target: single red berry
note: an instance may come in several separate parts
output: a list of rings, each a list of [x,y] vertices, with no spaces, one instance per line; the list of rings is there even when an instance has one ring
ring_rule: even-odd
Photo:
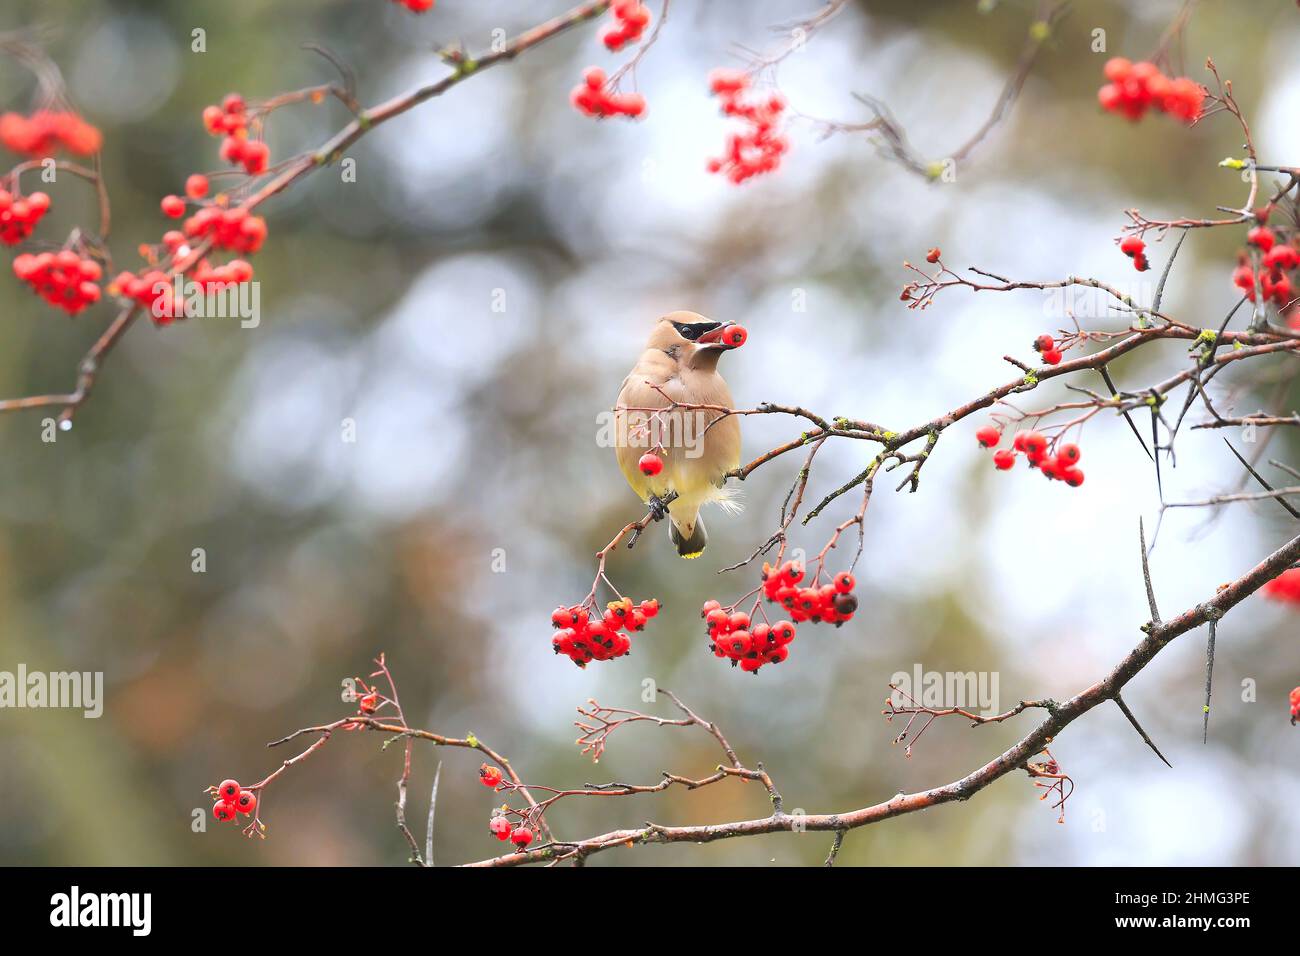
[[[512,827],[509,821],[502,815],[493,815],[489,823],[489,831],[502,841],[509,839]]]
[[[220,107],[214,105],[210,105],[203,110],[202,115],[203,123],[208,132],[214,135],[220,135],[223,131],[222,123],[224,119],[224,114]]]
[[[1000,470],[1007,470],[1013,467],[1015,462],[1015,453],[1009,449],[1001,449],[994,453],[993,460],[995,467]]]
[[[661,473],[664,465],[662,460],[656,453],[649,452],[640,457],[638,465],[640,471],[647,476],[655,476]]]
[[[1145,243],[1142,239],[1135,235],[1128,235],[1120,242],[1120,250],[1126,255],[1130,257],[1134,257],[1144,252],[1145,247]]]
[[[1047,444],[1045,438],[1040,432],[1034,431],[1025,432],[1024,445],[1024,450],[1027,455],[1036,457],[1041,456],[1045,453]]]
[[[511,832],[510,837],[511,842],[522,848],[526,847],[533,841],[533,833],[527,826],[521,826],[516,828]]]
[[[498,768],[485,763],[481,765],[479,772],[480,776],[480,782],[485,786],[495,789],[502,782],[502,771]]]
[[[926,258],[926,262],[933,264],[938,262],[941,256],[941,251],[938,247],[934,247],[927,251]]]
[[[854,576],[849,571],[843,571],[836,575],[833,582],[835,590],[840,593],[847,593],[852,591],[856,584]]]
[[[216,819],[223,822],[234,820],[237,812],[234,804],[223,800],[214,804],[213,809],[213,814]]]
[[[725,329],[721,337],[721,342],[731,348],[737,348],[743,345],[747,340],[748,335],[747,330],[742,326],[736,324]]]
[[[651,599],[643,600],[640,605],[640,610],[646,618],[654,618],[659,612],[660,607],[658,599]]]
[[[1042,353],[1042,358],[1045,363],[1051,365],[1058,365],[1062,360],[1062,352],[1054,348]]]
[[[1268,226],[1257,226],[1250,229],[1247,234],[1247,243],[1255,246],[1266,253],[1272,248],[1276,240],[1275,234]]]
[[[241,790],[240,784],[236,781],[232,779],[226,779],[218,786],[218,792],[220,800],[232,803],[236,800]]]
[[[1069,443],[1062,446],[1058,452],[1058,457],[1064,462],[1070,465],[1077,463],[1081,457],[1081,452],[1077,444]]]
[[[1051,350],[1055,347],[1055,339],[1049,334],[1042,334],[1035,339],[1034,345],[1035,351],[1044,352]]]
[[[1133,66],[1131,61],[1122,57],[1112,57],[1104,66],[1103,71],[1105,78],[1114,83],[1120,83],[1128,78]]]
[[[1073,487],[1080,487],[1084,482],[1084,475],[1083,471],[1077,468],[1068,468],[1061,472],[1061,477],[1063,477],[1067,484]]]
[[[1137,271],[1142,272],[1149,270],[1149,263],[1145,255],[1140,254],[1134,257],[1134,266]]]
[[[235,807],[238,812],[245,815],[251,814],[256,808],[258,802],[255,794],[250,791],[245,790],[240,792],[235,802]]]
[[[162,200],[160,204],[162,212],[167,216],[171,218],[179,218],[185,215],[185,202],[179,197],[175,195],[167,195]]]
[[[208,194],[209,188],[209,182],[207,177],[201,174],[196,173],[189,176],[186,181],[185,188],[186,195],[193,199],[199,199],[204,197]]]
[[[981,446],[986,447],[994,447],[1000,442],[1001,436],[1001,431],[995,426],[990,425],[980,428],[976,433],[976,437]]]

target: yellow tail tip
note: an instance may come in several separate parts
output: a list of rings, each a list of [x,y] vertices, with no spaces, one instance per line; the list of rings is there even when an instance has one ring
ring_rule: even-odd
[[[703,548],[702,550],[687,554],[680,554],[680,557],[687,559],[694,559],[699,557],[703,552]]]

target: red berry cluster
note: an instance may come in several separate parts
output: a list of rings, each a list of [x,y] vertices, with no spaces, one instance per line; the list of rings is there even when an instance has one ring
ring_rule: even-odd
[[[644,630],[647,621],[659,613],[659,602],[655,599],[646,599],[635,605],[629,597],[608,603],[606,611],[602,617],[593,617],[589,609],[582,605],[557,608],[552,615],[552,625],[558,629],[552,640],[555,653],[567,655],[580,668],[593,660],[604,661],[627,655],[630,651],[630,633]]]
[[[73,250],[66,249],[56,253],[20,254],[13,260],[13,271],[18,278],[29,285],[50,304],[58,307],[73,315],[101,299],[101,289],[97,284],[102,274],[100,264],[92,258],[83,257]]]
[[[1012,449],[1000,449],[993,454],[993,463],[998,470],[1008,470],[1013,467],[1019,454],[1023,453],[1030,467],[1037,468],[1050,479],[1062,480],[1072,487],[1078,487],[1084,483],[1084,472],[1076,466],[1081,458],[1081,451],[1076,443],[1063,443],[1053,454],[1045,436],[1037,431],[1019,431],[1014,435]],[[994,447],[1001,441],[1002,433],[996,426],[985,426],[976,432],[977,439],[983,448]]]
[[[407,8],[410,12],[421,13],[426,12],[434,7],[436,0],[393,0]]]
[[[250,815],[255,811],[258,802],[255,793],[241,787],[239,783],[232,779],[226,779],[217,788],[210,788],[209,792],[216,798],[212,811],[215,818],[223,822],[236,820],[237,814]]]
[[[1264,595],[1274,600],[1300,605],[1300,568],[1292,568],[1266,583],[1262,590]]]
[[[534,838],[533,831],[528,826],[521,824],[516,825],[510,822],[500,809],[493,813],[489,823],[489,831],[500,841],[510,841],[522,850],[528,846]]]
[[[754,625],[749,615],[741,611],[728,612],[714,599],[702,605],[701,614],[705,620],[710,649],[717,658],[730,658],[733,667],[739,665],[745,672],[756,673],[765,664],[782,662],[788,658],[788,646],[794,639],[796,632],[795,624],[783,620],[772,626],[766,623]]]
[[[119,273],[109,286],[109,291],[137,302],[147,310],[157,325],[169,325],[174,319],[185,317],[185,301],[176,301],[175,288],[168,273],[155,267],[137,274],[126,271]],[[193,265],[186,274],[191,281],[201,286],[205,293],[219,292],[226,287],[250,281],[254,273],[252,266],[241,258],[213,267],[205,257]],[[185,235],[172,229],[164,234],[163,242],[173,256],[182,257],[188,253]]]
[[[1280,240],[1274,230],[1263,223],[1267,218],[1267,211],[1259,211],[1256,216],[1262,221],[1247,232],[1247,244],[1262,252],[1258,274],[1251,265],[1247,256],[1243,253],[1239,258],[1239,264],[1232,274],[1232,282],[1253,302],[1256,298],[1256,280],[1266,302],[1272,300],[1280,310],[1291,304],[1295,296],[1293,284],[1287,273],[1294,271],[1300,264],[1300,254],[1294,246]]]
[[[821,570],[815,575],[813,581],[803,587],[798,587],[805,577],[805,569],[800,561],[787,561],[774,569],[765,562],[762,569],[763,592],[768,601],[781,604],[788,611],[795,622],[832,623],[838,626],[850,620],[858,607],[858,601],[853,592],[856,586],[855,578],[849,571],[843,571],[835,575],[829,584],[820,584]]]
[[[719,68],[709,74],[709,83],[712,94],[720,97],[723,115],[744,119],[750,126],[745,131],[728,134],[725,155],[708,160],[708,170],[713,173],[723,173],[734,183],[741,183],[755,176],[774,171],[789,148],[789,141],[778,131],[786,102],[779,93],[758,94],[750,89],[750,74],[739,70]]]
[[[611,6],[611,12],[616,22],[602,34],[602,42],[611,51],[618,51],[628,44],[639,40],[651,22],[651,13],[648,7],[639,0],[614,0]]]
[[[15,196],[6,190],[0,188],[0,241],[8,245],[15,245],[27,238],[50,207],[50,197],[43,192],[35,192],[25,197],[19,195]]]
[[[1049,334],[1042,334],[1037,337],[1033,344],[1034,349],[1039,352],[1044,362],[1049,365],[1058,365],[1062,360],[1063,355],[1054,338]]]
[[[858,606],[857,598],[852,593],[856,583],[849,571],[836,574],[830,584],[820,585],[821,570],[808,585],[800,587],[806,575],[802,562],[787,561],[776,567],[763,563],[761,588],[766,599],[785,608],[794,622],[832,623],[837,626],[851,619]],[[788,646],[796,635],[796,625],[790,621],[770,623],[756,623],[752,615],[731,607],[723,608],[717,600],[709,600],[700,609],[710,641],[710,649],[717,658],[728,658],[746,672],[756,672],[765,664],[782,662],[788,658]],[[754,614],[759,614],[759,602],[755,601]]]
[[[249,117],[245,101],[238,93],[231,93],[226,96],[220,106],[210,105],[203,110],[203,121],[205,127],[211,135],[224,137],[220,150],[221,158],[232,165],[242,165],[248,175],[257,175],[266,171],[269,164],[269,148],[264,141],[250,139],[248,129]]]
[[[1107,112],[1120,113],[1135,121],[1139,119],[1151,108],[1168,114],[1190,124],[1200,116],[1207,93],[1204,87],[1187,77],[1172,78],[1163,74],[1155,64],[1145,61],[1134,63],[1122,57],[1109,59],[1104,68],[1104,75],[1109,82],[1098,90],[1098,101]]]
[[[247,254],[256,253],[261,247],[267,235],[267,227],[264,219],[239,206],[227,208],[211,205],[202,207],[181,225],[186,238],[197,241],[210,237],[216,248]]]
[[[527,824],[529,819],[525,816],[519,824],[511,823],[506,814],[510,811],[508,805],[495,809],[489,823],[489,831],[501,841],[509,840],[522,850],[534,840],[534,832]],[[503,783],[503,774],[500,768],[483,762],[479,769],[479,780],[485,786],[495,790]],[[557,609],[557,616],[559,611],[565,609]]]
[[[99,130],[74,113],[41,109],[27,116],[11,112],[0,115],[0,143],[12,151],[36,157],[50,156],[61,148],[80,155],[90,155],[99,151],[102,144],[102,136]]]
[[[1135,235],[1129,235],[1122,239],[1119,245],[1121,251],[1132,259],[1135,269],[1140,272],[1149,270],[1149,263],[1145,254],[1145,241]]]
[[[636,119],[644,114],[646,105],[644,97],[637,92],[625,93],[606,90],[607,77],[604,70],[592,65],[583,72],[583,83],[574,88],[570,97],[572,104],[584,115],[603,118],[621,115]]]
[[[226,207],[224,194],[207,204],[200,203],[211,187],[207,177],[193,173],[186,179],[185,194],[200,208],[185,220],[180,230],[169,230],[162,236],[162,245],[173,264],[184,263],[184,275],[207,293],[218,292],[228,286],[250,281],[254,274],[252,266],[242,259],[232,259],[224,264],[214,266],[205,258],[190,263],[191,246],[209,239],[215,249],[251,254],[261,249],[267,234],[266,220],[242,207]],[[185,301],[177,301],[170,274],[159,266],[160,255],[146,245],[142,250],[152,267],[138,273],[124,272],[118,274],[109,288],[110,292],[133,300],[148,310],[157,325],[169,325],[174,319],[185,317]],[[163,213],[177,219],[186,211],[186,199],[170,194],[161,201]]]

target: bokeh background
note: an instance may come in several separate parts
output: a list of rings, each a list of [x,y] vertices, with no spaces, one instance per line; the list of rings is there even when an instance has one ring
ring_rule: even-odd
[[[374,131],[353,148],[357,182],[323,170],[265,206],[271,237],[255,261],[263,300],[257,329],[218,319],[131,330],[69,433],[41,442],[41,412],[0,417],[0,669],[104,671],[108,697],[102,719],[54,710],[0,712],[0,862],[32,864],[399,864],[407,855],[391,815],[401,754],[372,735],[342,734],[265,795],[269,840],[247,842],[228,826],[191,832],[207,786],[230,774],[251,783],[289,755],[263,746],[291,729],[344,716],[339,683],[386,651],[412,723],[454,736],[473,732],[510,757],[527,781],[557,786],[709,773],[719,755],[698,730],[625,728],[596,768],[573,747],[575,706],[587,699],[671,714],[669,701],[640,702],[648,678],[719,722],[745,761],[764,761],[792,809],[849,809],[961,777],[1021,736],[1033,716],[995,726],[934,725],[908,760],[879,712],[894,671],[997,671],[1003,707],[1023,697],[1067,697],[1100,677],[1136,642],[1145,614],[1135,529],[1159,518],[1153,472],[1122,421],[1101,415],[1085,428],[1083,489],[992,469],[966,421],[943,436],[915,495],[876,491],[859,574],[865,607],[848,627],[802,629],[788,663],[749,677],[708,654],[695,609],[709,596],[731,600],[755,584],[754,571],[717,575],[769,533],[798,461],[790,456],[747,480],[743,516],[710,515],[711,545],[699,562],[677,560],[659,528],[610,562],[619,589],[666,604],[630,657],[582,671],[550,653],[550,609],[587,593],[597,549],[641,510],[595,434],[654,317],[682,307],[747,324],[752,339],[723,363],[739,405],[773,400],[908,428],[1008,379],[1007,352],[1028,361],[1032,336],[1070,323],[1046,295],[945,294],[924,314],[899,303],[904,261],[940,244],[949,262],[1037,280],[1079,273],[1130,285],[1139,278],[1111,243],[1132,205],[1154,216],[1202,215],[1243,200],[1246,188],[1216,161],[1240,150],[1241,131],[1223,116],[1189,130],[1160,115],[1132,125],[1095,106],[1106,55],[1149,55],[1180,4],[1079,2],[1053,35],[1011,116],[947,183],[931,185],[880,157],[867,138],[797,121],[782,171],[737,189],[704,169],[729,129],[704,87],[707,70],[783,44],[783,28],[816,12],[817,2],[674,3],[662,37],[637,71],[650,108],[643,123],[584,119],[566,101],[584,65],[617,65],[587,25]],[[839,859],[850,864],[1286,864],[1297,860],[1300,733],[1287,722],[1286,692],[1300,681],[1296,612],[1253,597],[1220,628],[1211,743],[1201,744],[1204,633],[1178,639],[1125,693],[1175,768],[1160,764],[1112,707],[1071,725],[1053,751],[1077,784],[1063,827],[1024,774],[1011,774],[970,801],[851,832]],[[0,29],[45,23],[74,101],[103,130],[118,263],[167,228],[156,204],[191,172],[220,165],[198,114],[233,88],[254,99],[331,78],[329,65],[299,45],[319,41],[355,68],[365,103],[443,74],[435,50],[453,40],[482,50],[496,28],[514,34],[567,5],[448,0],[418,19],[388,0],[252,0],[164,4],[9,0]],[[884,97],[923,156],[941,159],[982,122],[1019,54],[1033,12],[1026,3],[856,2],[779,68],[778,83],[800,115],[856,123],[868,118],[853,92]],[[1212,54],[1249,115],[1265,163],[1300,157],[1300,16],[1291,2],[1199,3],[1184,38],[1190,75]],[[1166,513],[1152,561],[1165,613],[1196,603],[1295,533],[1272,503]],[[0,393],[10,396],[70,388],[79,356],[112,316],[108,306],[67,321],[9,280],[0,281]],[[434,856],[443,865],[496,854],[475,752],[417,749],[409,813],[421,838],[434,766],[443,760]],[[550,820],[564,836],[641,823],[705,823],[765,815],[763,792],[738,783],[647,797],[562,802]],[[1236,229],[1191,236],[1171,278],[1166,307],[1195,325],[1216,326],[1231,304]],[[790,835],[601,854],[598,865],[800,864],[824,859],[828,836]],[[1172,502],[1237,488],[1239,475],[1217,432],[1184,430],[1165,487]],[[1222,408],[1297,408],[1294,357],[1227,371],[1212,389]],[[267,132],[276,157],[315,147],[348,118],[333,102],[277,112]],[[1186,348],[1171,342],[1113,366],[1122,387],[1152,382],[1185,364]],[[46,239],[94,216],[89,190],[73,180],[57,184]],[[833,488],[864,465],[865,445],[825,446],[809,496]],[[797,434],[795,420],[746,419],[746,458]],[[814,552],[857,503],[850,495],[793,542]],[[30,108],[31,76],[2,64],[4,109]],[[1074,304],[1085,327],[1120,328],[1088,298]],[[1300,461],[1294,436],[1279,435],[1264,456]],[[1038,408],[1066,394],[1056,383],[1024,399]],[[207,572],[191,571],[192,549],[206,549]],[[196,27],[206,29],[207,53],[189,50]]]

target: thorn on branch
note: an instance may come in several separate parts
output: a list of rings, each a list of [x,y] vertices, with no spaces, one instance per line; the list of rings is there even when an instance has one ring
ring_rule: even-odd
[[[1151,618],[1150,625],[1153,627],[1162,624],[1156,601],[1150,570],[1147,547],[1146,546],[1143,521],[1139,517],[1139,536],[1143,574]]]
[[[1113,699],[1124,715],[1129,721],[1144,741],[1166,765],[1172,769],[1172,765],[1164,756],[1147,733],[1139,723],[1120,695],[1116,693]]]

